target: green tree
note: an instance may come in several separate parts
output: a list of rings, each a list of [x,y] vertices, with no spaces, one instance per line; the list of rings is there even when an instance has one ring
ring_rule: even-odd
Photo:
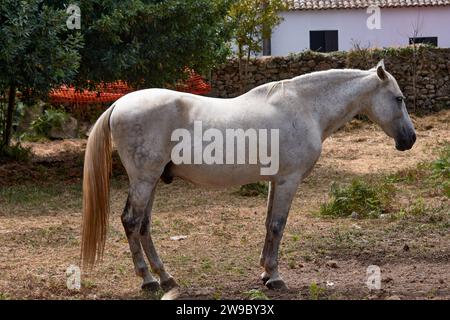
[[[53,87],[72,81],[79,66],[80,57],[78,51],[82,44],[81,37],[78,33],[68,30],[66,25],[67,13],[63,10],[57,10],[47,5],[41,0],[8,0],[0,2],[0,93],[7,96],[7,107],[2,113],[0,127],[2,135],[2,140],[0,144],[0,151],[9,146],[11,140],[13,115],[16,102],[16,94],[20,92],[24,100],[31,100],[37,97],[46,96]]]
[[[0,2],[0,92],[8,94],[8,106],[5,116],[2,145],[9,145],[11,137],[12,115],[14,111],[16,92],[20,91],[26,97],[44,96],[54,87],[66,83],[74,83],[79,87],[89,87],[103,81],[125,80],[136,88],[149,87],[162,87],[175,82],[183,76],[186,67],[192,68],[199,72],[206,72],[219,63],[223,62],[230,52],[227,42],[231,38],[227,14],[233,0],[134,0],[126,1],[104,0],[85,0],[77,2],[81,12],[81,30],[67,30],[66,22],[68,15],[66,11],[68,3],[62,0],[8,0]]]
[[[201,73],[209,71],[215,64],[222,63],[230,52],[226,42],[230,39],[226,18],[231,1],[227,0],[132,0],[126,1],[104,0],[84,0],[80,2],[81,16],[81,29],[85,44],[81,51],[82,60],[79,74],[77,78],[79,86],[85,86],[88,79],[92,85],[102,81],[125,80],[136,88],[163,87],[176,81],[183,75],[186,67],[192,68]]]
[[[262,43],[264,39],[270,38],[273,29],[282,21],[282,17],[278,14],[282,11],[287,9],[286,1],[282,0],[241,0],[235,2],[231,8],[229,14],[233,28],[233,39],[237,46],[237,54],[239,61],[239,73],[241,89],[242,94],[245,90],[248,71],[248,66],[251,54],[262,51]]]

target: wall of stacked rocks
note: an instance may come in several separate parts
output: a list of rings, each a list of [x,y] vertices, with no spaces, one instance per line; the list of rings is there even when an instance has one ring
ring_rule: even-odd
[[[369,69],[375,66],[380,59],[384,59],[386,68],[397,80],[404,94],[407,98],[407,105],[410,111],[421,113],[434,111],[450,107],[450,49],[442,48],[418,47],[408,47],[404,48],[370,49],[363,49],[346,52],[337,52],[325,54],[308,51],[283,57],[263,57],[251,59],[248,65],[248,75],[244,92],[265,83],[290,78],[311,72],[336,68],[348,68]],[[242,93],[239,72],[239,60],[231,59],[225,64],[220,66],[211,73],[212,96],[225,98],[234,97]]]

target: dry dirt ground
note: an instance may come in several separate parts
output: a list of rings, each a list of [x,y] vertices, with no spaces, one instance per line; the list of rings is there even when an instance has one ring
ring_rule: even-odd
[[[450,299],[450,270],[449,199],[426,185],[424,176],[414,177],[418,163],[435,160],[438,146],[450,141],[450,109],[431,116],[414,119],[419,139],[412,151],[402,153],[395,150],[392,140],[371,124],[354,122],[326,141],[321,159],[310,176],[300,187],[292,207],[280,252],[280,270],[290,289],[285,292],[270,292],[260,283],[259,275],[262,271],[258,264],[264,237],[265,198],[261,196],[247,198],[236,194],[237,188],[218,190],[201,189],[177,179],[170,185],[160,184],[156,198],[153,226],[154,240],[166,267],[181,285],[181,298],[206,299],[247,299],[262,293],[273,299]],[[112,189],[112,215],[104,260],[93,271],[82,274],[82,289],[78,292],[66,288],[66,268],[79,263],[82,154],[85,140],[67,140],[44,143],[29,143],[35,153],[31,164],[6,163],[0,166],[0,299],[153,299],[140,289],[140,279],[135,276],[126,239],[120,220],[127,192],[127,180],[119,161],[115,155]],[[369,180],[394,175],[414,176],[412,180],[394,182],[396,190],[391,212],[379,219],[325,218],[316,215],[320,205],[327,200],[330,184],[334,181],[345,183],[357,177]],[[366,285],[368,265],[378,265],[381,270],[381,290],[369,290]],[[172,241],[170,236],[187,235],[184,241]]]

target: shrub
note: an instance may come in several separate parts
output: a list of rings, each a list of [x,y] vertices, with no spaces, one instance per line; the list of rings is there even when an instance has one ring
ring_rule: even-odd
[[[252,289],[243,293],[243,294],[251,300],[269,300],[269,299],[265,293],[259,290],[255,289]]]
[[[320,214],[325,216],[338,217],[345,217],[350,216],[353,212],[357,213],[359,217],[377,217],[382,213],[387,211],[389,201],[391,200],[393,190],[392,185],[378,183],[370,184],[358,179],[354,179],[349,186],[341,186],[334,183],[332,184],[330,193],[331,199],[328,203],[323,204],[320,209]]]
[[[61,128],[67,118],[66,112],[62,110],[52,109],[46,109],[43,114],[31,123],[31,127],[34,132],[37,136],[42,136],[47,137],[51,129],[55,127]]]
[[[30,148],[24,147],[19,142],[15,144],[8,146],[3,146],[3,148],[0,148],[0,162],[2,162],[2,160],[10,161],[14,161],[25,162],[29,160],[31,156],[31,152]]]
[[[252,197],[260,195],[267,196],[268,194],[268,183],[262,182],[255,182],[257,183],[253,183],[241,186],[238,192],[239,195],[247,197]]]
[[[309,291],[309,296],[310,300],[319,300],[325,296],[326,290],[320,286],[315,282],[313,282],[310,284]]]

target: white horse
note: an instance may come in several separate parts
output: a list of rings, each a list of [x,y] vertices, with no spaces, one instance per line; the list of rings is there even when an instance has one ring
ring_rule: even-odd
[[[287,288],[278,271],[278,250],[292,200],[301,181],[309,174],[320,155],[323,141],[357,114],[364,114],[381,127],[387,135],[395,139],[396,148],[402,151],[410,149],[416,140],[415,131],[404,102],[404,97],[394,77],[386,71],[382,60],[375,68],[367,71],[350,69],[315,72],[290,79],[262,85],[241,96],[230,99],[218,99],[159,89],[151,89],[133,92],[121,98],[102,115],[95,124],[87,143],[84,168],[83,197],[82,259],[85,266],[92,266],[103,254],[107,229],[109,209],[109,184],[112,144],[112,138],[129,177],[130,186],[127,202],[121,218],[129,242],[136,273],[143,278],[143,289],[152,290],[162,289],[166,291],[178,285],[165,269],[155,249],[150,232],[152,206],[156,186],[160,178],[168,183],[176,176],[198,185],[221,186],[241,185],[262,180],[271,181],[267,209],[265,244],[260,257],[260,264],[264,269],[261,278],[269,289]],[[171,152],[176,143],[170,139],[174,130],[184,128],[192,132],[193,122],[202,121],[204,129],[215,128],[222,132],[228,128],[255,129],[279,129],[279,171],[273,175],[261,175],[261,165],[239,164],[174,164],[171,158]],[[151,274],[144,259],[143,250],[149,260],[151,268],[160,278],[159,283]]]

